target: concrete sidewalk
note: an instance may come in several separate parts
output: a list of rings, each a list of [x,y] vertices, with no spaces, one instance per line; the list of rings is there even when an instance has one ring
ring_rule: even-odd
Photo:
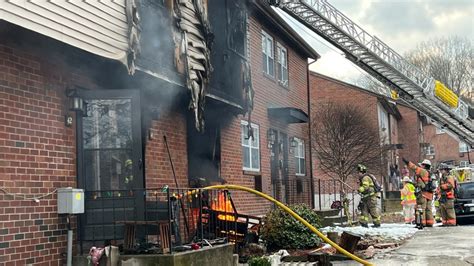
[[[463,265],[474,265],[474,226],[458,226],[454,227],[443,227],[425,228],[424,230],[417,232],[413,238],[409,240],[398,249],[386,253],[381,257],[369,261],[375,265],[448,265],[452,266]],[[358,265],[357,263],[351,262],[346,262],[342,263],[334,263],[334,265]]]

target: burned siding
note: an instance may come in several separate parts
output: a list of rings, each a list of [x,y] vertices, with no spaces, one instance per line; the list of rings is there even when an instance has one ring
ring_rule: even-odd
[[[245,1],[219,0],[214,0],[209,2],[209,18],[215,37],[212,51],[211,52],[211,62],[215,67],[211,81],[209,92],[244,107],[244,78],[249,78],[250,67],[245,68],[245,64],[248,56],[247,48],[248,34],[248,13]]]
[[[194,112],[195,126],[198,131],[204,131],[204,113],[206,93],[212,68],[210,61],[210,49],[213,39],[208,20],[206,7],[202,0],[176,0],[174,4],[174,14],[180,34],[177,43],[179,46],[179,56],[183,59],[186,82],[186,86],[189,90],[191,95],[191,99],[189,107]]]

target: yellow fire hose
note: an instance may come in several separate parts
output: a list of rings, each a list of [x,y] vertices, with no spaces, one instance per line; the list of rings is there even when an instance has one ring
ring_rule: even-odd
[[[373,265],[366,261],[347,251],[332,241],[314,227],[292,210],[282,203],[273,198],[272,197],[260,192],[243,186],[235,185],[215,185],[213,186],[209,186],[201,189],[203,190],[220,189],[235,190],[239,190],[249,192],[261,197],[269,201],[274,203],[302,223],[323,240],[329,244],[341,253],[345,255],[349,258],[358,262],[364,265]],[[196,190],[190,192],[192,195],[198,191]]]

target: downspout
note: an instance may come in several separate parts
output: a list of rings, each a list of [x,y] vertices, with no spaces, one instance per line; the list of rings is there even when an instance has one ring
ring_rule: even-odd
[[[311,90],[310,81],[310,73],[309,66],[314,63],[318,60],[314,58],[312,62],[308,62],[307,67],[307,98],[308,120],[308,132],[309,154],[310,176],[310,178],[311,206],[312,209],[315,209],[315,204],[314,185],[313,166],[312,145],[312,121],[311,116],[312,118],[311,111],[311,97],[310,88]]]

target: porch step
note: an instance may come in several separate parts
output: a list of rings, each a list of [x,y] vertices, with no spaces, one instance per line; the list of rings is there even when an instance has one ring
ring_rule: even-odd
[[[402,207],[400,198],[396,199],[395,198],[391,199],[392,198],[385,198],[384,201],[383,205],[384,207],[384,212],[398,212],[402,211],[403,207]]]
[[[340,213],[340,210],[336,209],[323,209],[321,210],[315,210],[316,214],[318,214],[318,215],[321,219],[325,217],[336,216]]]
[[[321,217],[321,223],[322,227],[333,226],[337,223],[338,224],[343,224],[347,223],[347,218],[344,216],[337,215],[333,216]]]
[[[385,194],[385,198],[388,199],[395,199],[400,200],[401,192],[397,190],[398,191],[386,191]]]

